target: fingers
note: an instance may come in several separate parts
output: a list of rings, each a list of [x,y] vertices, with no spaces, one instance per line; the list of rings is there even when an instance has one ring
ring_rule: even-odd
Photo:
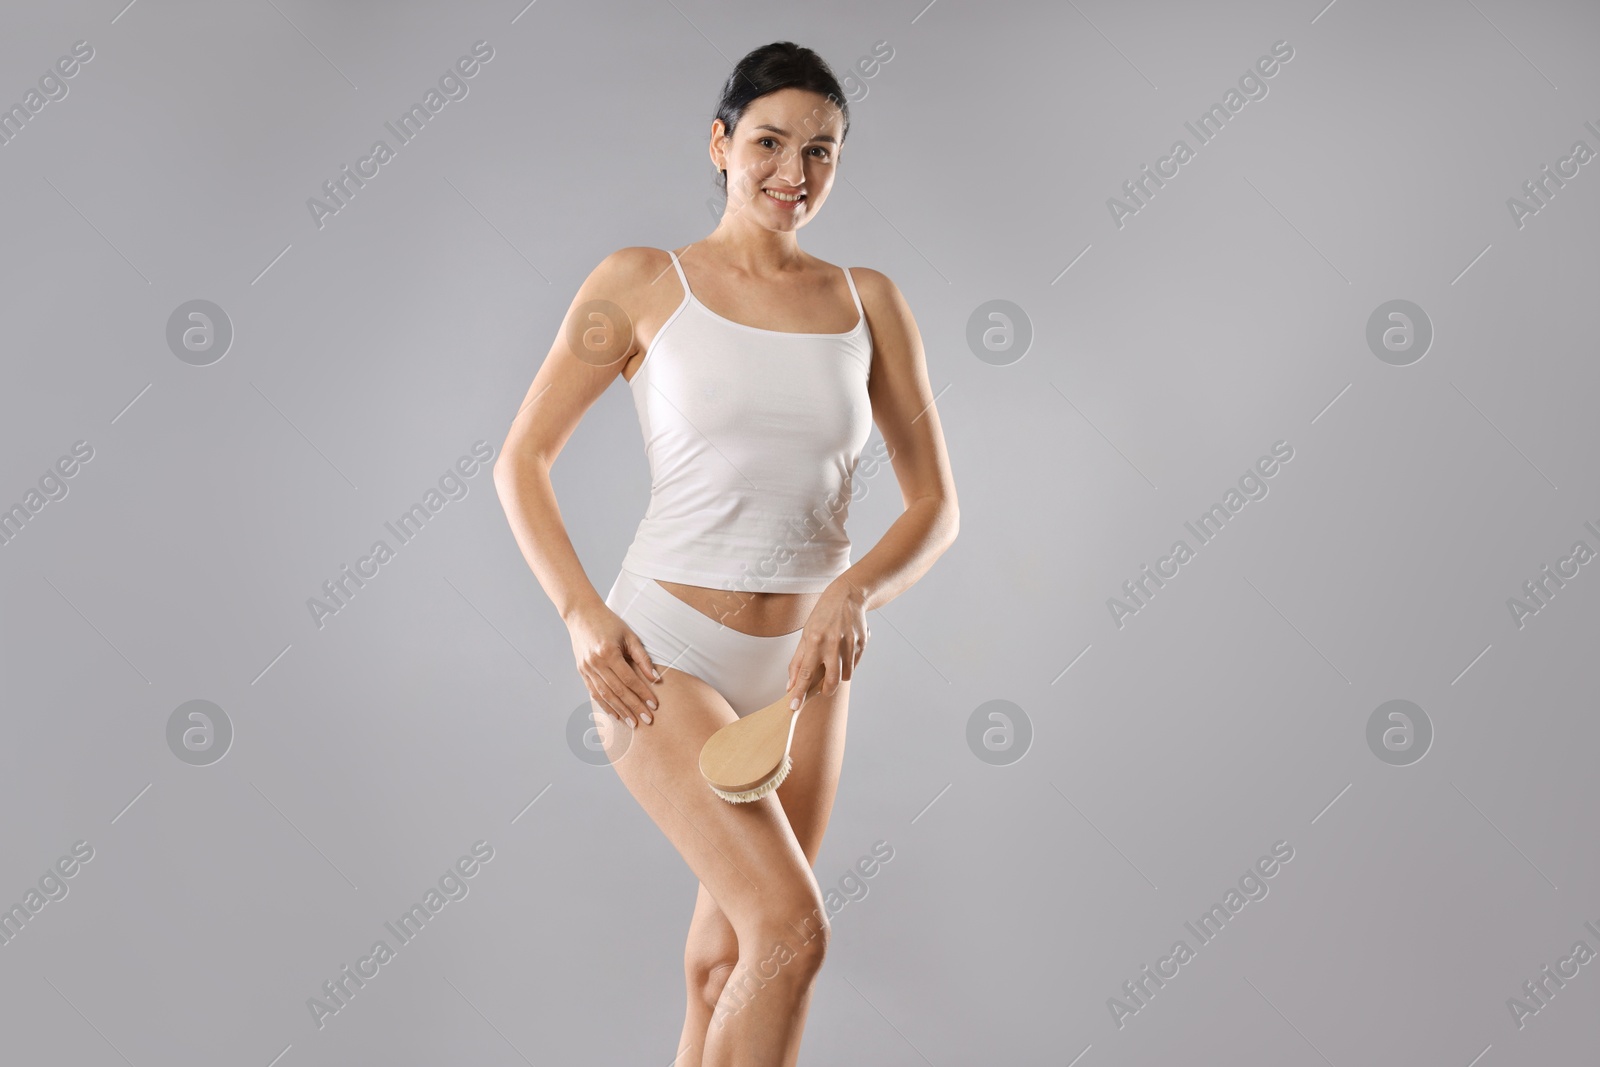
[[[629,698],[618,692],[618,688],[603,681],[595,683],[595,686],[602,695],[601,700],[604,707],[616,718],[632,727],[638,726],[637,716],[640,712],[629,705]]]
[[[618,650],[615,660],[597,659],[587,664],[581,672],[590,691],[591,698],[614,717],[635,728],[641,719],[646,725],[654,721],[651,712],[658,706],[653,691],[634,664],[627,662]]]
[[[626,712],[618,706],[610,689],[601,682],[594,675],[584,674],[585,680],[590,692],[591,699],[600,706],[603,710],[614,718],[620,721],[628,722],[630,726],[634,725]]]
[[[870,629],[867,629],[864,633],[858,636],[855,643],[851,660],[852,669],[858,664],[863,653],[867,642],[871,635]]]
[[[653,722],[653,712],[658,706],[651,683],[661,681],[661,675],[637,635],[628,629],[614,646],[591,654],[582,672],[591,689],[591,695],[616,718],[635,728],[641,720],[646,725]]]
[[[850,680],[866,644],[862,636],[852,640],[841,636],[840,641],[825,650],[819,642],[805,642],[790,664],[787,690],[791,709],[798,709],[815,682],[818,695],[831,695],[836,692],[841,682]]]
[[[854,648],[857,642],[853,634],[847,633],[841,635],[839,640],[830,651],[830,658],[833,668],[833,678],[830,693],[836,691],[840,682],[851,680],[855,657]]]
[[[810,666],[796,666],[792,662],[790,672],[790,683],[788,689],[791,710],[797,709],[800,705],[809,686],[812,670]]]
[[[647,724],[653,721],[651,713],[656,708],[656,700],[649,685],[623,657],[619,650],[598,665],[601,678],[630,716],[636,716]],[[634,724],[630,717],[630,726]]]
[[[836,636],[810,632],[804,635],[790,663],[787,690],[791,709],[800,708],[814,681],[818,683],[816,693],[830,695],[836,692],[840,683],[851,679],[872,633],[863,620],[841,620]],[[814,618],[807,627],[818,624]]]
[[[843,678],[848,680],[853,674],[854,669],[859,663],[871,634],[870,628],[865,628],[856,635],[852,645],[847,651],[848,666]]]
[[[651,682],[658,682],[662,680],[660,672],[653,663],[648,653],[636,634],[629,632],[624,640],[637,675],[648,687]]]

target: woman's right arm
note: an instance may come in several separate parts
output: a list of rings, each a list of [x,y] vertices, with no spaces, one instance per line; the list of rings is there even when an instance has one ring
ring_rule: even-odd
[[[636,348],[628,308],[654,272],[646,249],[628,248],[611,254],[596,267],[579,289],[564,318],[559,333],[527,392],[493,467],[494,484],[522,554],[571,633],[578,669],[593,697],[613,715],[632,724],[634,715],[649,723],[656,702],[649,682],[660,679],[636,634],[610,608],[587,577],[564,526],[550,476],[551,467],[583,415],[613,381]]]

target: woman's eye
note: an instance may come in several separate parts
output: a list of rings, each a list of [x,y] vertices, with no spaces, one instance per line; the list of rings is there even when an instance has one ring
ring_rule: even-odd
[[[824,146],[818,145],[812,147],[815,152],[819,153],[818,158],[825,160],[831,159],[831,152]],[[757,143],[763,146],[776,147],[775,139],[771,137],[765,137],[758,139]]]

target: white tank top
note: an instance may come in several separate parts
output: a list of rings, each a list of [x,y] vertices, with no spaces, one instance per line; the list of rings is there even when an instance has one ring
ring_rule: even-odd
[[[845,527],[855,467],[873,426],[867,387],[873,343],[852,275],[844,269],[858,316],[857,326],[842,334],[796,333],[761,329],[736,323],[711,311],[693,296],[676,255],[669,251],[685,297],[655,335],[630,383],[651,474],[650,502],[621,567],[645,577],[711,588],[757,592],[819,592],[850,565],[850,544]]]

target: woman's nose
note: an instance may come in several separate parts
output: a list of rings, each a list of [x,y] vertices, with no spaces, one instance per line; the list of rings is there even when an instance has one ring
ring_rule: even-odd
[[[798,150],[790,148],[780,152],[775,171],[775,176],[795,186],[802,184],[804,179],[804,166],[801,154]]]

